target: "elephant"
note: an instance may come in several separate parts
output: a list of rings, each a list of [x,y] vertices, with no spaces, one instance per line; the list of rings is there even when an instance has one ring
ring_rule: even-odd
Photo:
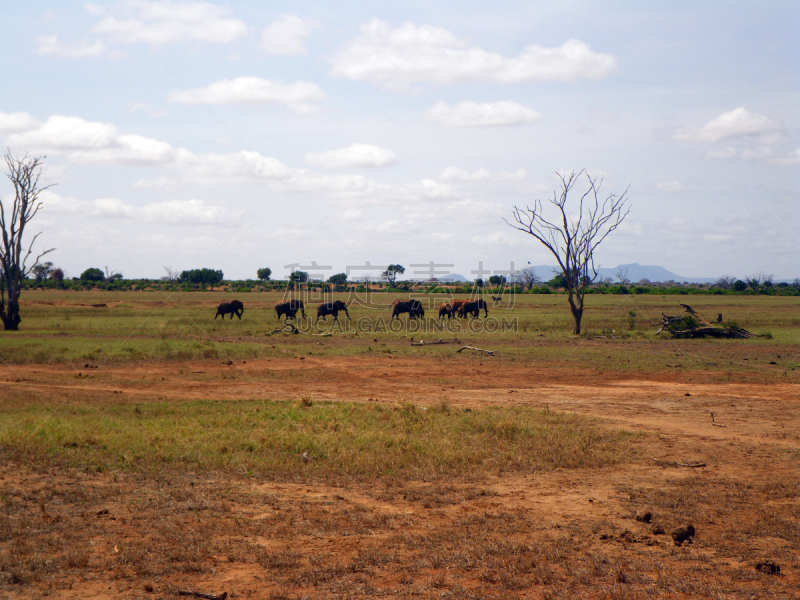
[[[480,309],[483,308],[485,311],[485,317],[488,317],[488,312],[487,303],[482,298],[474,301],[468,301],[462,304],[459,309],[459,316],[466,317],[469,313],[475,318],[479,318]]]
[[[439,317],[440,319],[446,316],[450,319],[452,319],[455,311],[453,305],[445,302],[440,305],[439,310]]]
[[[409,319],[415,319],[420,317],[424,317],[425,312],[421,302],[418,300],[413,299],[405,301],[397,299],[393,305],[393,310],[392,319],[400,317],[398,315],[406,312],[409,313]]]
[[[326,315],[333,315],[334,320],[338,320],[338,315],[339,311],[344,311],[347,316],[347,319],[350,320],[348,310],[345,302],[338,300],[331,303],[320,303],[317,308],[317,319],[321,318],[326,321]]]
[[[275,310],[278,318],[284,316],[288,318],[295,319],[298,311],[300,311],[304,319],[307,318],[304,309],[304,304],[302,300],[291,300],[289,301],[280,303],[275,306]]]
[[[460,309],[462,305],[467,301],[463,300],[453,300],[451,303],[452,311],[451,316],[453,317],[460,316]]]
[[[241,320],[243,312],[243,303],[237,300],[232,300],[234,301],[220,303],[217,309],[214,319],[218,316],[222,315],[224,321],[225,314],[230,314],[230,319],[233,319],[234,314]]]

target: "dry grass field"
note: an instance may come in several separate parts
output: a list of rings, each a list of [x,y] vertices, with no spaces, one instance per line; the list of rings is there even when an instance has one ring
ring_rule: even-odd
[[[797,298],[714,296],[589,296],[583,336],[570,336],[570,315],[563,295],[519,296],[488,308],[498,326],[395,331],[388,326],[390,295],[372,299],[373,308],[354,304],[350,326],[325,324],[296,335],[272,332],[282,327],[271,308],[281,297],[267,293],[242,294],[244,319],[213,320],[216,304],[234,296],[223,292],[167,293],[25,292],[20,332],[0,334],[0,598],[179,598],[190,592],[232,598],[800,598],[800,306]],[[680,301],[765,336],[750,340],[673,340],[654,335],[662,313],[681,315]],[[670,533],[691,523],[695,536],[678,546]],[[494,355],[458,349],[465,345],[495,351]],[[422,340],[448,344],[416,346]]]

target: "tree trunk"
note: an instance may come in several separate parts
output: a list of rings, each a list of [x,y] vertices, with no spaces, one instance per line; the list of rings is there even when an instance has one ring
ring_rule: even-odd
[[[583,309],[573,308],[572,312],[574,320],[574,332],[573,330],[574,335],[579,335],[581,332],[581,324]]]
[[[579,291],[572,287],[568,287],[568,300],[574,321],[574,327],[573,334],[578,336],[581,332],[581,323],[584,307],[583,298]]]
[[[19,307],[18,302],[13,301],[9,301],[7,308],[0,303],[0,317],[3,322],[3,328],[7,331],[17,331],[21,319],[19,313]]]

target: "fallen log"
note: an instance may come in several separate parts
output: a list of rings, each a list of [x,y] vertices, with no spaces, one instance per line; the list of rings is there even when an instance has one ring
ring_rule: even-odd
[[[460,353],[464,350],[471,350],[486,353],[487,355],[494,356],[495,352],[496,351],[492,351],[478,348],[467,345],[468,346],[464,346],[455,352]]]
[[[278,333],[286,333],[299,334],[300,332],[296,326],[292,324],[286,324],[282,328],[276,329],[268,333],[267,335],[270,335]]]
[[[696,468],[706,467],[706,463],[699,461],[682,462],[674,461],[663,461],[655,457],[652,457],[654,461],[660,464],[665,465],[674,465],[675,467]]]
[[[411,346],[420,346],[441,345],[446,344],[461,343],[457,340],[447,341],[440,339],[439,341],[429,342],[426,343],[425,340],[421,340],[418,342],[411,342]]]
[[[301,331],[293,324],[288,324],[279,329],[276,329],[272,331],[265,334],[266,335],[270,335],[278,333],[282,333],[301,334],[310,335],[318,337],[332,337],[333,334],[329,332],[315,333],[309,333]]]

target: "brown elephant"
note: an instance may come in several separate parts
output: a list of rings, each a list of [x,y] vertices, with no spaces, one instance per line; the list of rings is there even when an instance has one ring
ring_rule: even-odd
[[[409,319],[415,319],[420,317],[424,317],[425,312],[421,302],[418,300],[412,299],[404,301],[398,299],[393,304],[393,308],[392,319],[399,318],[399,315],[403,313],[409,313]]]
[[[464,300],[454,300],[450,303],[452,307],[452,316],[454,317],[458,316],[462,316],[460,313],[460,309],[462,305],[467,301]]]
[[[293,319],[296,319],[297,312],[300,311],[304,319],[307,318],[304,309],[304,304],[302,300],[291,300],[289,301],[280,303],[275,306],[275,310],[278,318],[285,317]]]
[[[459,316],[464,317],[470,314],[475,318],[479,318],[480,308],[484,309],[485,313],[485,317],[488,317],[488,312],[487,303],[482,298],[474,301],[468,301],[463,303],[458,310],[459,312]]]
[[[440,319],[446,316],[450,319],[452,319],[454,315],[455,310],[452,304],[445,302],[440,305],[439,310],[439,317]]]
[[[343,311],[347,315],[347,319],[350,320],[348,310],[345,302],[338,300],[331,303],[320,303],[317,308],[317,319],[321,318],[326,321],[326,315],[333,315],[334,320],[338,320],[338,312]]]
[[[224,321],[225,314],[230,314],[230,319],[233,319],[234,314],[241,320],[243,312],[243,303],[237,300],[232,300],[234,301],[220,303],[217,309],[214,319],[218,316],[222,315]]]

